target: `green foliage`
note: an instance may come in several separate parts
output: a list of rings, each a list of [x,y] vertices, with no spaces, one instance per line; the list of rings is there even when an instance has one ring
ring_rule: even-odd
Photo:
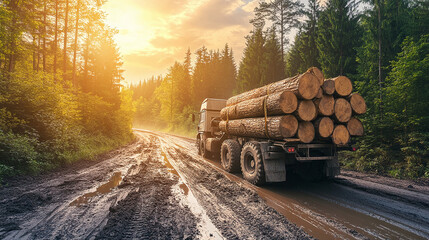
[[[359,16],[354,13],[354,2],[349,0],[331,0],[326,3],[326,9],[320,14],[320,18],[318,24],[318,28],[317,47],[320,54],[318,59],[322,69],[326,77],[334,77],[340,75],[346,75],[350,77],[351,75],[356,73],[356,59],[355,61],[356,51],[355,49],[359,43],[360,29],[358,24]]]

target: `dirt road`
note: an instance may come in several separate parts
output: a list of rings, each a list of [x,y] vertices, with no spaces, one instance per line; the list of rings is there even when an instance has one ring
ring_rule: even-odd
[[[194,142],[188,139],[154,132],[136,131],[137,141],[131,145],[105,155],[97,161],[84,161],[58,171],[33,178],[19,179],[0,189],[0,239],[183,239],[309,239],[313,238],[324,239],[429,239],[429,187],[422,185],[347,172],[333,182],[271,184],[261,188],[248,184],[238,175],[232,175],[221,170],[217,161],[207,160],[197,155]]]

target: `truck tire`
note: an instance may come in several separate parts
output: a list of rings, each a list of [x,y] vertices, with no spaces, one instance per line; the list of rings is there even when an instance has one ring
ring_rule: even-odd
[[[201,156],[205,157],[203,158],[208,158],[210,156],[210,152],[206,149],[205,142],[204,138],[203,140],[202,138],[200,141],[200,146]]]
[[[240,148],[241,148],[238,142],[229,138],[222,143],[221,150],[221,164],[224,170],[228,172],[233,173],[238,172],[240,169]]]
[[[244,179],[251,183],[255,185],[260,185],[265,183],[265,176],[262,155],[260,146],[257,142],[249,142],[245,143],[241,152],[241,168]]]
[[[202,155],[201,150],[201,140],[198,136],[197,140],[196,145],[197,143],[198,155]]]

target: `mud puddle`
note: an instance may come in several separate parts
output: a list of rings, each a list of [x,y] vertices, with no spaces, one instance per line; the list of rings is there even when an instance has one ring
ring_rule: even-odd
[[[90,199],[96,196],[106,194],[110,192],[121,183],[122,179],[122,173],[120,172],[115,172],[108,182],[104,184],[99,187],[94,191],[83,195],[75,200],[68,205],[71,206],[76,206],[78,207],[84,204],[87,204]]]

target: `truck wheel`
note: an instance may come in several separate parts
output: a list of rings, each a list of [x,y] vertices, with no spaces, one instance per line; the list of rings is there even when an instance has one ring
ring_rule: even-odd
[[[240,146],[238,142],[229,138],[222,143],[221,150],[221,163],[224,170],[231,173],[238,172],[240,169]]]
[[[201,156],[205,157],[203,158],[208,158],[210,154],[209,151],[207,151],[205,144],[205,142],[202,138],[200,141],[200,146]]]
[[[265,183],[265,176],[263,164],[262,155],[259,144],[256,142],[247,142],[243,147],[241,154],[241,168],[243,175],[244,179],[251,183],[255,185],[259,185]]]
[[[198,151],[198,155],[202,155],[201,150],[201,139],[199,138],[197,138],[197,143],[196,141]]]

